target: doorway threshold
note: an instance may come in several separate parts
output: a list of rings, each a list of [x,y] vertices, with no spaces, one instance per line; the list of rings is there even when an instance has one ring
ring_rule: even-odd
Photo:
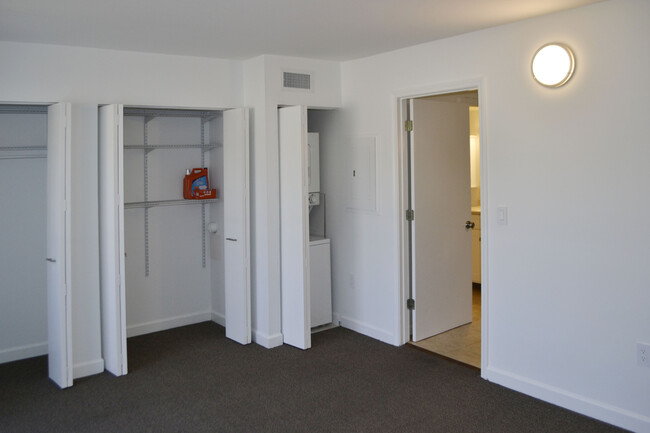
[[[472,363],[446,356],[440,353],[435,352],[430,349],[417,344],[417,342],[409,341],[407,345],[415,349],[445,360],[449,361],[456,364],[469,368],[478,372],[481,372],[480,363],[480,360],[478,364],[472,362]]]

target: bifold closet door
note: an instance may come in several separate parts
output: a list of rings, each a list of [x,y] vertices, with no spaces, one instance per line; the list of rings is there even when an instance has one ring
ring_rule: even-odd
[[[302,349],[311,348],[310,307],[309,254],[308,195],[308,180],[307,171],[308,163],[307,140],[307,111],[304,105],[279,109],[280,198],[281,236],[281,270],[282,330],[284,342]]]
[[[123,181],[123,105],[107,105],[99,108],[99,180],[100,258],[101,316],[102,351],[106,370],[117,376],[127,374],[126,324],[125,289]]]
[[[249,234],[249,117],[247,109],[233,109],[223,112],[223,135],[224,181],[223,189],[224,211],[224,226],[225,244],[224,248],[225,264],[225,307],[226,337],[243,344],[251,343],[250,261]]]
[[[73,370],[71,326],[71,220],[70,207],[71,182],[70,178],[71,158],[70,152],[71,144],[71,107],[69,103],[59,103],[48,107],[47,202],[47,269],[46,273],[47,283],[48,351],[48,367],[50,379],[63,389],[73,385]]]

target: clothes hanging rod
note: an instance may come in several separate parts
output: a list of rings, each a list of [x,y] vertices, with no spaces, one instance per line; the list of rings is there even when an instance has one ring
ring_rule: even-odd
[[[40,105],[8,105],[0,104],[0,114],[47,114],[48,110],[48,106]]]
[[[221,111],[213,110],[188,110],[166,109],[133,108],[124,108],[124,116],[158,117],[180,117],[201,118],[210,120],[220,115]]]
[[[200,149],[211,150],[222,145],[219,143],[212,144],[208,144],[204,145],[200,144],[182,144],[160,145],[155,145],[133,144],[125,144],[124,147],[126,149],[181,149]]]
[[[47,150],[47,146],[10,146],[4,147],[6,146],[0,146],[0,151],[36,151]]]
[[[45,154],[29,155],[1,155],[0,153],[0,160],[10,160],[31,159],[47,159],[47,155]]]

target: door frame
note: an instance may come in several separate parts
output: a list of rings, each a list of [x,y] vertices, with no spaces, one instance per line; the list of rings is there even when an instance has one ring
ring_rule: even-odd
[[[477,78],[468,80],[435,84],[393,92],[394,121],[396,146],[396,174],[398,178],[397,203],[397,242],[399,246],[399,287],[395,304],[397,321],[396,328],[400,344],[406,344],[410,339],[410,314],[407,308],[407,301],[409,297],[409,285],[411,277],[409,273],[409,252],[410,248],[409,229],[405,216],[408,208],[408,162],[407,146],[408,134],[404,127],[407,112],[406,106],[409,99],[474,90],[478,90],[479,108],[479,140],[481,144],[480,163],[481,170],[480,174],[481,228],[481,376],[485,378],[489,359],[488,329],[489,321],[489,303],[488,252],[489,233],[488,212],[483,212],[483,209],[488,209],[488,170],[486,122],[485,78]]]

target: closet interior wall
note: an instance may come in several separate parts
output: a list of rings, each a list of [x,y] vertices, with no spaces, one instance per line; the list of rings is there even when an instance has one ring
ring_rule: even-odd
[[[47,341],[47,321],[46,258],[46,191],[47,137],[47,106],[26,106],[0,105],[0,201],[3,205],[0,210],[0,309],[0,363],[46,354],[48,350]]]
[[[218,237],[223,226],[223,203],[221,199],[223,179],[222,137],[222,114],[218,110],[203,118],[197,115],[188,115],[188,110],[178,111],[176,117],[169,109],[164,116],[151,116],[125,107],[124,126],[124,219],[125,245],[126,313],[127,337],[213,319],[224,312],[223,246]],[[210,202],[190,201],[181,204],[146,207],[128,205],[132,203],[182,199],[183,179],[187,169],[200,167],[209,167],[209,186],[218,190],[218,199]],[[207,232],[209,222],[217,223],[218,231],[214,236]],[[199,144],[210,145],[209,149],[193,147]],[[145,144],[153,148],[142,149]]]

